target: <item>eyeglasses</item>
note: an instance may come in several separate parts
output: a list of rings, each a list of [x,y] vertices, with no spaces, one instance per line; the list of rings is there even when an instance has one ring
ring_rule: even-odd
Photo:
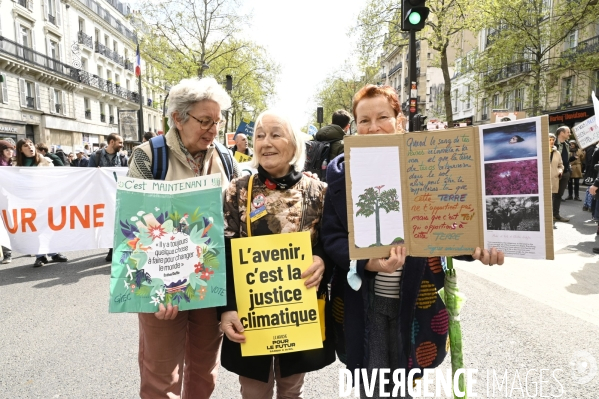
[[[209,130],[212,126],[216,125],[217,130],[222,123],[222,120],[216,121],[215,122],[212,118],[204,119],[206,120],[201,120],[188,113],[188,115],[194,119],[199,123],[201,128],[205,130]]]

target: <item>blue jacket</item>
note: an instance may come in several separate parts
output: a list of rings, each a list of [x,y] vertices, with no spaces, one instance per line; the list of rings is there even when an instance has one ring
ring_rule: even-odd
[[[440,257],[428,258],[408,256],[404,266],[400,289],[399,332],[397,339],[401,341],[400,366],[408,371],[413,368],[433,368],[441,364],[446,354],[448,315],[442,300],[435,292],[444,285],[444,274]],[[321,238],[326,253],[335,263],[337,283],[344,284],[344,327],[347,368],[351,369],[368,367],[368,341],[369,325],[366,311],[374,295],[374,279],[376,273],[365,270],[367,260],[357,261],[357,270],[362,279],[361,289],[354,291],[347,283],[347,273],[350,261],[349,254],[345,178],[344,163],[344,155],[342,154],[331,161],[327,169],[327,181],[329,185],[325,199],[321,231]]]

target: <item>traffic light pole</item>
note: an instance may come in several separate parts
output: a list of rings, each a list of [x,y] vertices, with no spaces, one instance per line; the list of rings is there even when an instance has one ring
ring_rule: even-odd
[[[416,30],[409,30],[409,66],[408,70],[409,80],[409,98],[408,102],[409,108],[409,132],[413,132],[415,124],[414,117],[417,113],[418,74],[416,68]]]

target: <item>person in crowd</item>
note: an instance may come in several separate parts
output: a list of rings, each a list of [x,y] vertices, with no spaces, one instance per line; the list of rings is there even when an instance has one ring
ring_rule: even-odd
[[[571,173],[570,178],[568,182],[568,191],[569,195],[567,199],[572,200],[581,201],[579,194],[579,186],[580,180],[583,176],[583,167],[585,159],[585,152],[581,149],[579,147],[578,143],[574,140],[570,140],[569,145],[570,156],[569,158],[571,169]]]
[[[76,158],[73,162],[72,166],[79,167],[88,167],[89,163],[89,159],[86,155],[84,150],[81,149],[76,151]]]
[[[562,158],[557,149],[555,145],[556,137],[552,132],[549,135],[550,163],[550,174],[552,195],[552,199],[555,201],[559,188],[559,181],[564,169]],[[553,223],[553,228],[556,230],[555,219]]]
[[[226,336],[223,341],[221,359],[224,368],[239,375],[242,399],[272,398],[275,382],[277,386],[277,398],[301,398],[305,373],[322,368],[335,360],[334,349],[327,351],[328,344],[322,349],[269,356],[241,356],[240,343],[247,341],[237,311],[230,243],[234,238],[306,231],[311,233],[313,262],[302,274],[307,288],[318,287],[318,291],[326,292],[325,266],[323,249],[319,234],[319,228],[322,217],[325,184],[303,174],[302,170],[305,160],[305,147],[301,132],[294,128],[287,117],[275,111],[265,111],[256,118],[254,138],[255,152],[252,163],[259,173],[233,180],[227,189],[224,208],[227,275],[227,305],[219,309],[222,329]],[[266,215],[247,224],[248,214],[259,208],[265,202]]]
[[[239,152],[249,156],[253,156],[253,152],[251,148],[249,148],[248,144],[248,140],[246,135],[242,133],[237,133],[235,136],[235,144],[231,149],[232,153],[235,154],[235,152]]]
[[[115,133],[112,133],[107,136],[107,145],[103,148],[98,150],[90,156],[87,167],[128,167],[128,159],[120,153],[123,146],[123,138]],[[112,262],[112,257],[113,249],[110,248],[105,258],[105,262]]]
[[[370,376],[375,369],[390,368],[392,374],[395,369],[405,369],[405,376],[414,368],[433,368],[439,365],[445,357],[447,333],[434,333],[431,326],[434,316],[445,312],[445,307],[441,299],[435,292],[444,286],[444,274],[439,257],[426,258],[407,256],[405,247],[393,245],[388,258],[358,260],[350,264],[349,253],[344,155],[339,155],[327,167],[327,181],[329,185],[325,199],[321,235],[325,251],[335,264],[336,270],[333,283],[344,284],[344,325],[347,368],[351,370],[366,368]],[[357,135],[403,133],[400,103],[395,90],[389,86],[366,85],[356,93],[353,100],[353,112],[357,125]],[[504,256],[501,251],[476,248],[473,255],[455,258],[467,260],[477,259],[486,265],[503,264]],[[434,301],[428,301],[425,306],[419,299],[433,291]],[[421,356],[423,349],[437,356]],[[380,389],[375,388],[376,398]]]
[[[15,163],[14,158],[14,154],[15,146],[11,142],[4,140],[0,140],[0,166],[11,166]]]
[[[326,142],[330,142],[330,149],[329,158],[331,160],[344,151],[344,145],[343,141],[344,137],[348,132],[350,128],[351,115],[345,110],[341,109],[334,112],[332,116],[332,122],[331,124],[321,128],[315,135],[314,139],[317,141]]]
[[[108,145],[108,143],[106,142],[101,142],[100,144],[99,142],[98,150],[101,150],[107,147]]]
[[[50,159],[43,156],[40,152],[36,151],[36,147],[30,139],[22,139],[17,142],[16,149],[16,166],[35,167],[53,167],[54,165]],[[37,254],[33,267],[40,267],[49,262],[47,255],[51,257],[52,260],[56,262],[67,262],[69,258],[59,253],[51,253],[47,254]]]
[[[85,155],[90,156],[92,151],[91,152],[90,145],[85,143],[84,148]]]
[[[71,152],[68,154],[68,158],[69,166],[75,166],[74,163],[75,159],[75,154]]]
[[[558,151],[562,157],[562,159],[564,166],[564,171],[561,177],[558,192],[555,199],[553,197],[553,217],[554,221],[564,222],[569,222],[569,219],[561,216],[560,211],[562,197],[567,187],[568,182],[570,179],[571,172],[569,148],[567,141],[570,136],[570,129],[566,126],[561,126],[556,131],[556,146]],[[560,198],[556,198],[558,194]]]
[[[0,166],[13,166],[14,161],[13,159],[15,146],[11,142],[4,140],[0,140]],[[3,256],[2,263],[7,264],[12,261],[12,254],[11,250],[6,247],[2,246],[2,252]]]
[[[210,308],[178,312],[178,306],[160,304],[159,311],[154,314],[139,314],[139,360],[141,383],[140,394],[141,398],[173,398],[206,399],[210,397],[214,389],[217,377],[219,349],[222,341],[222,335],[215,308]],[[239,175],[238,169],[227,149],[214,143],[223,120],[221,110],[230,108],[231,100],[226,91],[212,77],[202,79],[185,79],[170,89],[168,113],[170,130],[165,135],[169,166],[164,180],[173,181],[220,172],[225,188],[230,180]],[[152,149],[147,141],[134,149],[130,161],[128,176],[143,179],[154,179],[152,171]],[[222,160],[220,147],[232,162],[232,173],[228,174]]]
[[[156,136],[156,133],[152,132],[145,132],[143,135],[142,142],[146,142],[150,140],[152,138]]]
[[[49,152],[48,146],[44,143],[38,143],[36,146],[37,151],[44,157],[49,158],[52,162],[54,166],[64,166],[63,162],[56,154]]]

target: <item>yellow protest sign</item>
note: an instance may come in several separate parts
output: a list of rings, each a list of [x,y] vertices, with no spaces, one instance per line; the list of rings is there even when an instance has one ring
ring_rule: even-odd
[[[249,161],[253,158],[250,156],[245,154],[238,151],[236,151],[234,155],[235,159],[240,163]]]
[[[244,327],[245,343],[241,344],[242,356],[268,355],[322,348],[322,342],[316,288],[306,288],[300,274],[312,264],[312,256],[310,236],[309,232],[301,232],[234,239],[231,241],[233,269],[238,313],[241,322]]]

